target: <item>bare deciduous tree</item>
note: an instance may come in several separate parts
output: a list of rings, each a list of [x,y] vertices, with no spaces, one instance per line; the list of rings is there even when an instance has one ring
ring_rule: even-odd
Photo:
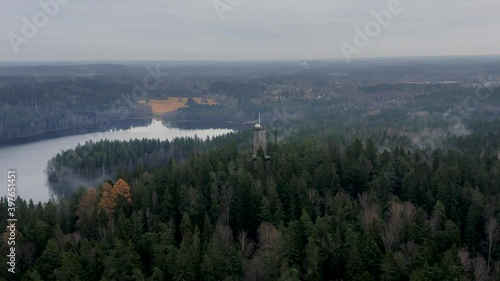
[[[473,260],[474,274],[474,280],[477,281],[484,281],[488,280],[489,275],[488,274],[486,262],[482,256],[478,254]]]
[[[273,249],[277,247],[279,247],[279,243],[281,240],[281,233],[270,223],[266,222],[262,222],[258,229],[259,239],[260,243],[260,247],[264,249]]]
[[[315,208],[318,213],[320,212],[320,205],[322,204],[323,200],[316,190],[314,189],[309,189],[308,192],[308,197],[309,201],[313,204]]]
[[[68,233],[69,237],[69,241],[73,247],[77,248],[80,243],[81,240],[81,236],[79,232],[77,231],[76,231],[69,234]]]
[[[254,247],[254,245],[252,241],[248,238],[248,234],[247,231],[241,230],[238,235],[237,239],[238,245],[238,247],[242,256],[242,259],[250,257],[253,251]]]
[[[463,248],[461,248],[458,253],[459,258],[461,262],[462,266],[464,272],[468,272],[471,268],[472,264],[470,257],[469,252]]]
[[[361,216],[363,224],[365,231],[367,231],[372,223],[380,218],[380,209],[379,205],[373,202],[366,193],[364,193],[360,195],[358,199],[360,204],[361,210]]]
[[[399,236],[402,228],[403,222],[404,207],[403,204],[393,202],[388,212],[389,214],[389,220],[384,231],[381,236],[384,246],[387,251],[391,250],[396,242],[399,240]]]
[[[405,202],[404,205],[404,215],[405,219],[409,222],[413,221],[414,215],[415,217],[416,210],[415,206],[410,202]]]
[[[221,242],[225,250],[226,249],[230,249],[231,246],[233,242],[232,235],[232,229],[227,225],[223,225],[225,224],[218,223],[216,228],[218,232],[221,239]]]
[[[272,272],[275,266],[274,262],[280,260],[282,253],[282,242],[281,233],[270,223],[266,222],[262,222],[258,229],[259,241],[259,248],[245,266],[247,275],[245,276],[244,280],[252,281],[257,280],[261,280],[265,281],[270,279],[269,273]]]
[[[488,259],[487,266],[488,272],[490,272],[491,256],[491,254],[492,248],[494,244],[498,239],[498,223],[496,219],[492,216],[488,218],[488,220],[485,227],[485,231],[487,239],[488,245]]]
[[[318,194],[316,190],[312,188],[308,190],[308,197],[309,201],[315,205],[317,204],[318,200]]]

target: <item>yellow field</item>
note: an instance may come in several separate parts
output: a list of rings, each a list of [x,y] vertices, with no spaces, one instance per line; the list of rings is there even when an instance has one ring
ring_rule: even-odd
[[[149,100],[147,104],[152,108],[153,115],[154,114],[161,114],[177,110],[178,109],[185,106],[188,98],[172,97],[169,98],[165,100]],[[208,102],[204,104],[208,104],[213,105],[218,103],[215,100],[211,99],[207,99]],[[202,98],[193,98],[198,104],[202,104]]]

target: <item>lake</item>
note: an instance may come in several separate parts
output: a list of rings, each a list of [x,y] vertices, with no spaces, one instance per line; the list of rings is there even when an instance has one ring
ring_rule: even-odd
[[[0,181],[5,182],[0,185],[0,196],[7,196],[7,171],[11,169],[16,170],[17,178],[17,194],[23,199],[27,200],[31,199],[36,203],[40,201],[44,202],[57,197],[50,189],[45,171],[48,161],[54,156],[64,150],[73,148],[90,140],[95,142],[104,139],[126,141],[132,139],[141,139],[146,138],[153,139],[170,140],[177,137],[192,137],[196,136],[203,138],[217,136],[232,132],[235,130],[230,124],[226,125],[222,124],[211,124],[210,128],[206,128],[206,124],[203,126],[189,125],[183,124],[190,129],[183,128],[175,123],[164,123],[158,120],[142,120],[142,126],[138,126],[136,121],[129,124],[128,129],[122,120],[119,129],[114,129],[106,132],[102,132],[58,137],[15,145],[11,145],[0,147]]]

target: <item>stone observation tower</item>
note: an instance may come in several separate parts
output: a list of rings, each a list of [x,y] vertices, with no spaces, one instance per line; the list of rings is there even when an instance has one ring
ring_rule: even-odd
[[[256,159],[260,149],[264,152],[264,156],[267,161],[271,157],[267,155],[267,146],[266,129],[260,125],[260,112],[259,114],[259,120],[258,124],[255,124],[253,131],[253,155],[254,159]]]

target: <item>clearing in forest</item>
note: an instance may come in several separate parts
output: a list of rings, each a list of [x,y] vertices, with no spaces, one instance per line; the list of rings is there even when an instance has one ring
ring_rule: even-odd
[[[174,111],[180,108],[187,106],[187,101],[190,97],[169,97],[168,99],[162,100],[148,100],[147,104],[151,107],[153,114],[163,114],[169,112]],[[214,99],[196,98],[192,98],[196,103],[201,104],[207,104],[211,105],[218,104]]]

